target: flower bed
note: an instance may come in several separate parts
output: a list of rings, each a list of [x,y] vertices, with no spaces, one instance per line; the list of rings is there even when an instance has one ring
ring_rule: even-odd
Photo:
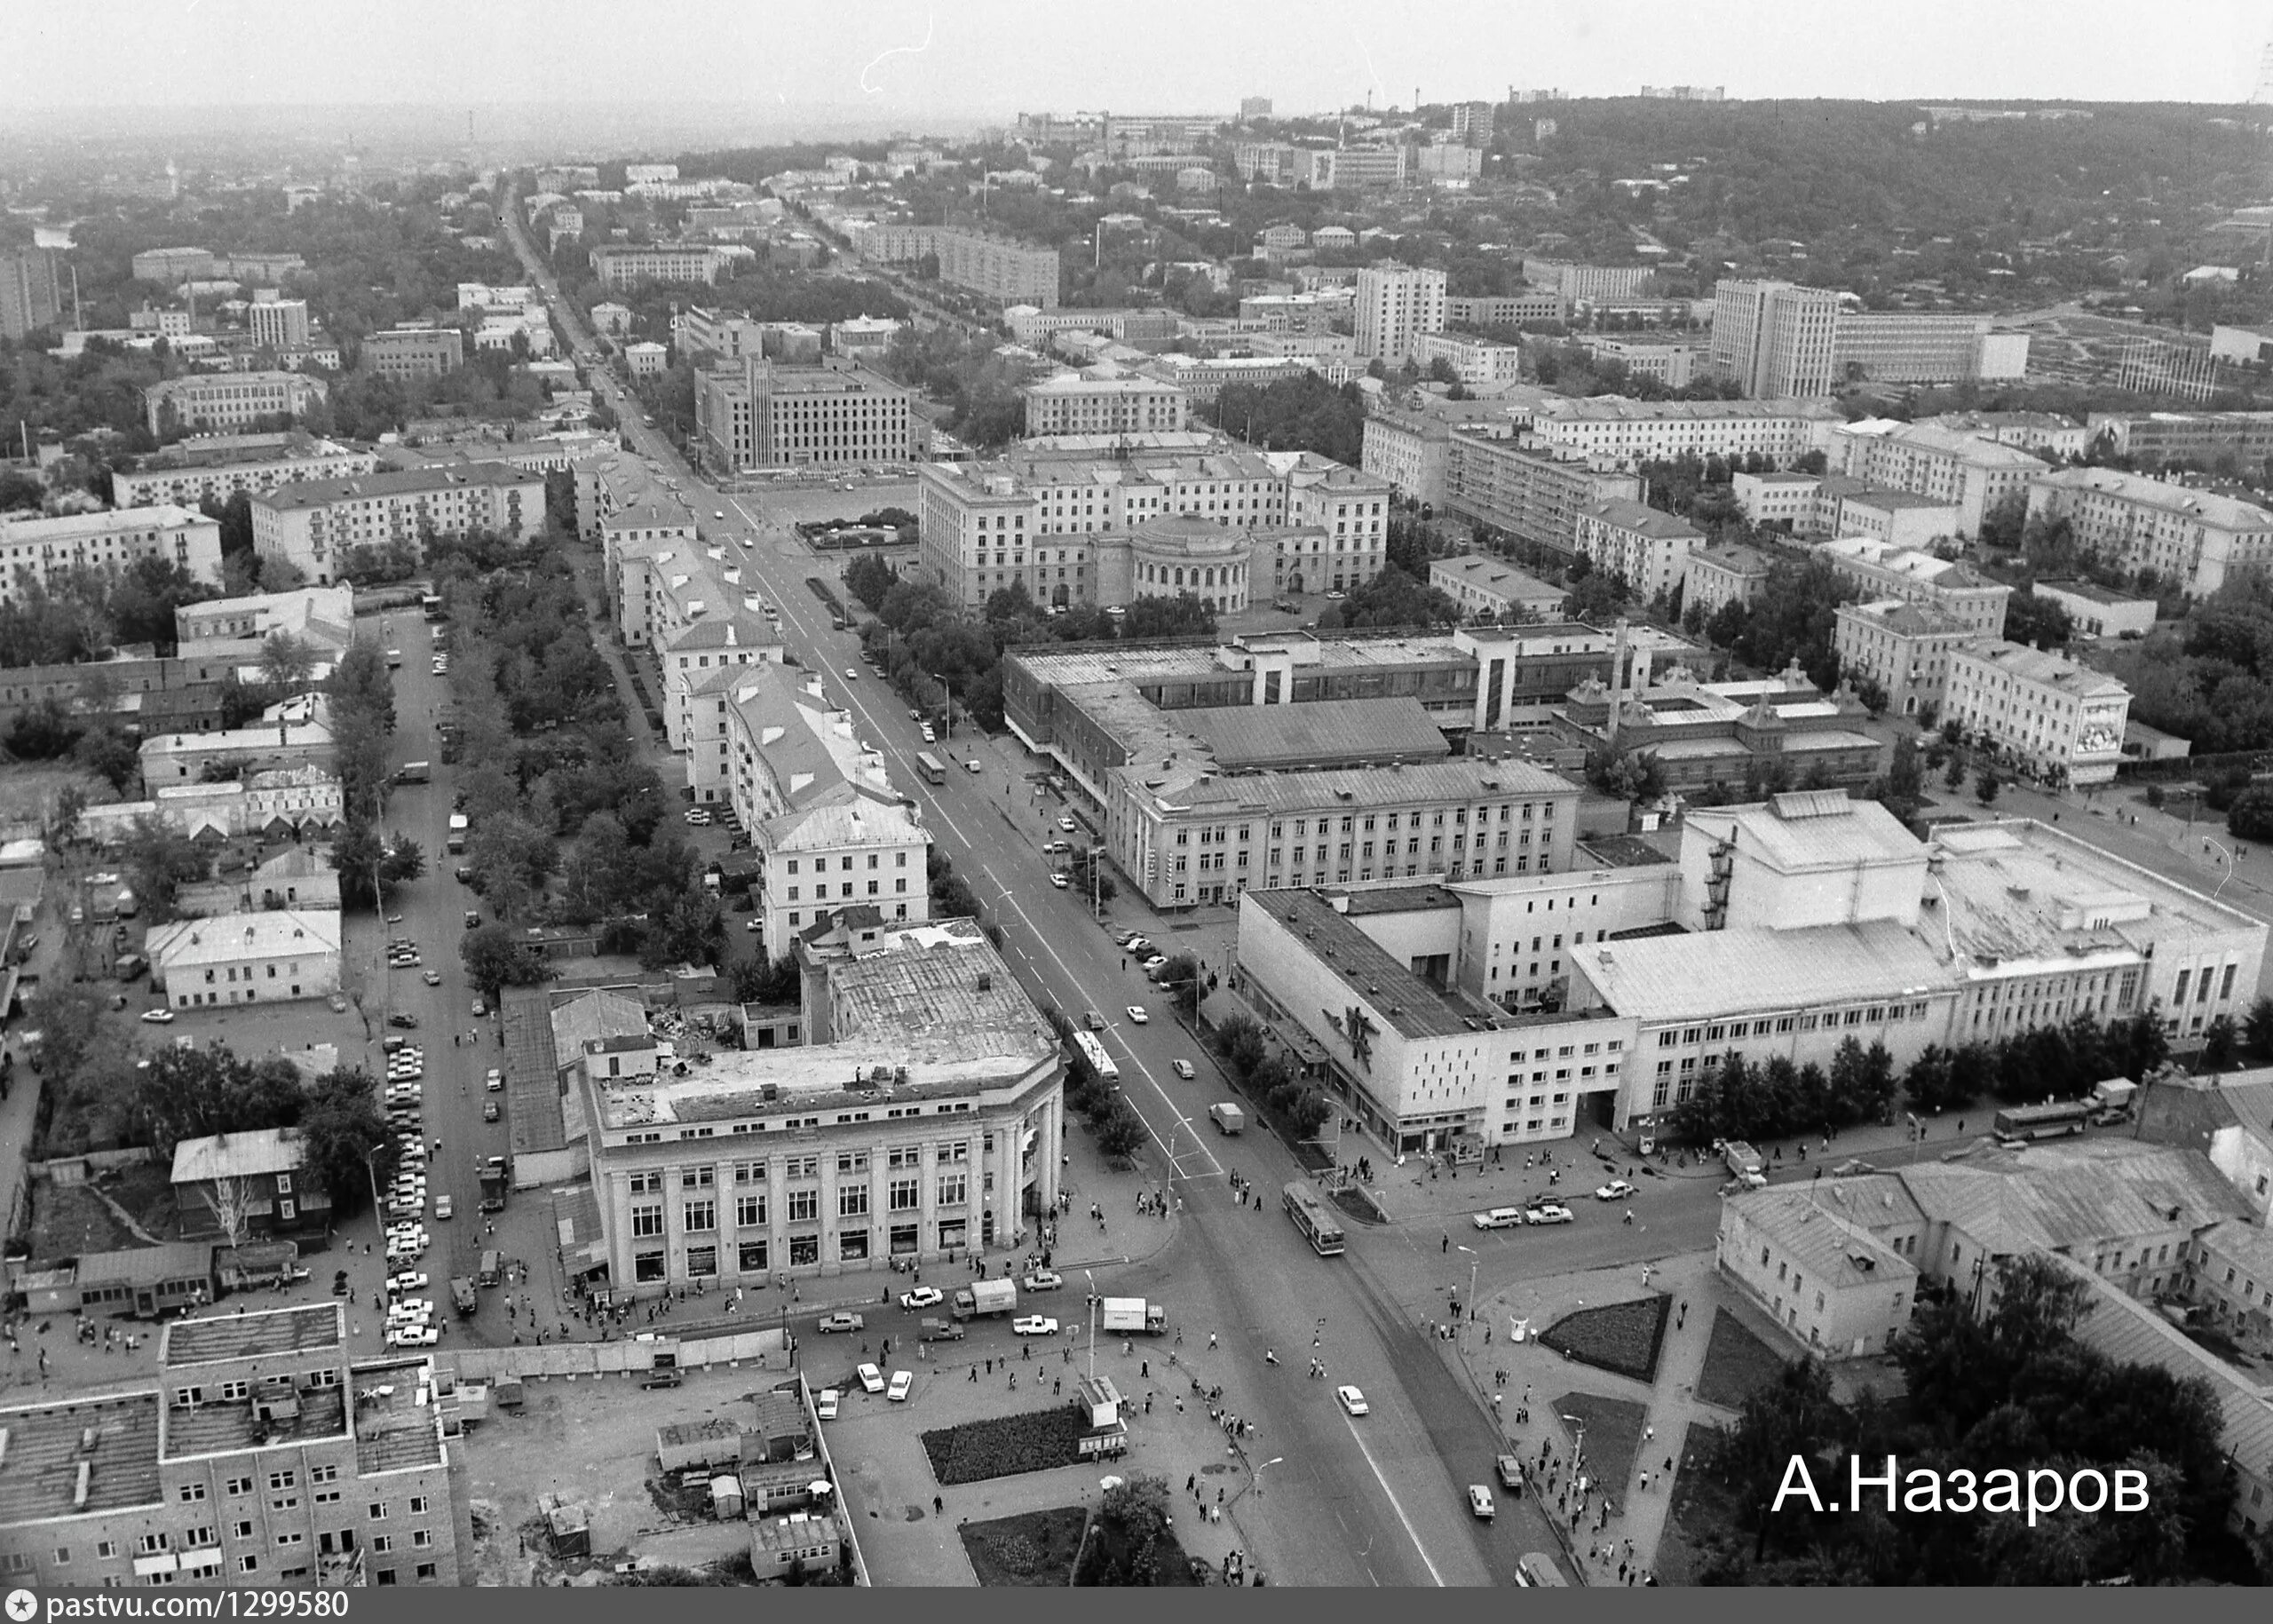
[[[1654,1294],[1649,1297],[1608,1306],[1580,1310],[1558,1320],[1538,1338],[1546,1345],[1581,1363],[1645,1382],[1653,1381],[1671,1303],[1667,1295]]]
[[[1087,1517],[1079,1506],[1049,1509],[964,1525],[958,1532],[981,1587],[1066,1587]]]
[[[1059,1406],[1042,1411],[987,1419],[923,1433],[921,1439],[939,1485],[951,1486],[1075,1464],[1081,1461],[1080,1442],[1087,1430],[1079,1413],[1070,1406]]]
[[[1777,1380],[1787,1359],[1753,1333],[1742,1321],[1724,1309],[1717,1309],[1696,1393],[1701,1402],[1732,1410],[1739,1409],[1753,1391]]]

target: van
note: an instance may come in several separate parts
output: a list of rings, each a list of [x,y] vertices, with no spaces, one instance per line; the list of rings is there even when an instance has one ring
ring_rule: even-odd
[[[1567,1584],[1549,1555],[1540,1551],[1532,1551],[1520,1557],[1517,1573],[1518,1585],[1528,1588],[1567,1588]]]
[[[975,774],[982,772],[982,764],[977,757],[973,757],[965,760],[964,765],[969,772]]]
[[[479,1285],[487,1287],[494,1287],[500,1284],[502,1274],[502,1257],[499,1250],[484,1250],[480,1256],[478,1275]]]

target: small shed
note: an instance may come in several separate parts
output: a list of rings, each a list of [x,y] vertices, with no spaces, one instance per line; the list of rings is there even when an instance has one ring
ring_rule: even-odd
[[[582,1507],[569,1503],[558,1496],[549,1493],[539,1497],[539,1509],[546,1523],[552,1552],[557,1557],[589,1557],[590,1553],[590,1537],[588,1514]]]
[[[722,1521],[738,1519],[743,1516],[743,1494],[739,1478],[732,1474],[720,1474],[711,1479],[709,1487],[714,1515]]]

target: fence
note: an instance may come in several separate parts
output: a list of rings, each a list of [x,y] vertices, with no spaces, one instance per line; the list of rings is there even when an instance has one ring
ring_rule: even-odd
[[[152,1147],[138,1146],[99,1152],[89,1152],[76,1156],[27,1164],[27,1174],[30,1179],[46,1179],[62,1187],[86,1184],[96,1174],[116,1168],[145,1164],[157,1159]]]

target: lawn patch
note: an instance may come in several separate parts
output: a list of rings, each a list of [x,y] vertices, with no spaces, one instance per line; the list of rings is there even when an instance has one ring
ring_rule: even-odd
[[[1656,1575],[1663,1587],[1689,1587],[1704,1583],[1707,1576],[1724,1572],[1727,1553],[1739,1537],[1735,1520],[1737,1507],[1729,1488],[1701,1469],[1702,1458],[1712,1451],[1718,1435],[1715,1430],[1696,1422],[1684,1428],[1676,1457],[1680,1464],[1674,1497],[1657,1548]]]
[[[938,1482],[945,1487],[1080,1463],[1080,1442],[1088,1430],[1080,1413],[1068,1405],[1042,1411],[987,1419],[923,1433],[921,1438]]]
[[[1066,1587],[1087,1517],[1082,1507],[1049,1509],[964,1525],[958,1532],[981,1587]]]
[[[1632,1401],[1574,1391],[1555,1400],[1555,1409],[1559,1416],[1572,1417],[1584,1423],[1584,1447],[1587,1459],[1586,1475],[1603,1485],[1611,1498],[1622,1503],[1632,1486],[1637,1465],[1656,1474],[1661,1470],[1662,1454],[1653,1460],[1638,1461],[1646,1414],[1644,1406]],[[1575,1440],[1578,1429],[1564,1422],[1565,1431]]]
[[[1730,1410],[1740,1409],[1752,1392],[1777,1380],[1787,1360],[1786,1356],[1761,1339],[1743,1321],[1725,1309],[1717,1308],[1696,1395],[1700,1401]]]
[[[1638,1300],[1601,1307],[1583,1309],[1562,1318],[1538,1337],[1540,1342],[1578,1362],[1644,1382],[1653,1381],[1670,1304],[1670,1297],[1658,1294]]]
[[[91,1187],[63,1184],[51,1179],[36,1182],[32,1190],[32,1256],[43,1259],[73,1257],[131,1248],[140,1244]]]

